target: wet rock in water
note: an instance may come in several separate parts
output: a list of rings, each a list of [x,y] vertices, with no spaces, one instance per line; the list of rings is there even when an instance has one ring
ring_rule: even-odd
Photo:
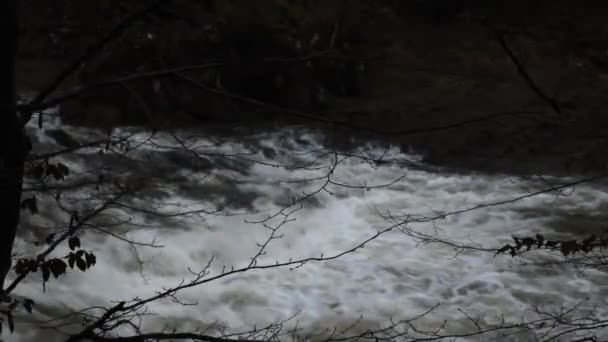
[[[64,147],[69,148],[74,148],[82,146],[77,140],[64,130],[59,129],[46,130],[46,135],[54,139],[56,143]]]
[[[272,159],[276,157],[277,153],[276,151],[271,148],[267,147],[262,147],[261,150],[263,156],[269,159]]]
[[[489,283],[482,281],[474,281],[458,289],[457,291],[459,295],[466,295],[470,292],[476,292],[480,294],[487,294],[497,290],[499,286],[496,284]]]
[[[320,199],[316,196],[311,196],[305,198],[299,202],[304,208],[309,209],[321,208],[323,205]]]
[[[216,168],[220,169],[224,169],[237,172],[241,174],[246,175],[252,164],[249,160],[233,158],[226,156],[221,156],[213,159],[216,164]]]
[[[207,158],[203,156],[198,156],[188,151],[175,150],[164,153],[166,160],[179,167],[199,171],[205,171],[210,170],[213,166],[212,161]]]
[[[300,206],[305,209],[317,209],[323,207],[323,203],[321,199],[318,195],[308,196],[303,193],[298,193],[290,189],[285,189],[283,193],[274,200],[275,204],[282,207],[288,207],[293,205]]]

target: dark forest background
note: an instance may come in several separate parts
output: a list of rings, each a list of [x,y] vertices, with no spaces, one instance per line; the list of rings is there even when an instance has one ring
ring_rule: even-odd
[[[176,0],[165,2],[163,10],[138,18],[63,84],[62,91],[149,71],[199,66],[185,76],[142,77],[130,83],[99,87],[74,97],[62,104],[62,116],[69,123],[108,127],[135,123],[160,126],[196,124],[218,130],[238,126],[265,126],[275,122],[318,124],[339,134],[339,141],[350,142],[356,137],[386,140],[424,152],[429,162],[488,171],[578,173],[605,168],[605,129],[608,119],[605,113],[608,67],[608,4],[602,1],[402,1],[335,0],[201,1]],[[38,89],[127,17],[151,4],[142,0],[117,1],[29,0],[21,3],[21,38],[17,70],[18,84],[22,91]]]

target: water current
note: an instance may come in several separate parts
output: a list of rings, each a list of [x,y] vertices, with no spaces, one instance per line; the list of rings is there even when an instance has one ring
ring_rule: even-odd
[[[114,202],[118,204],[96,216],[81,237],[83,248],[95,252],[98,263],[87,272],[68,270],[68,274],[43,284],[39,274],[31,275],[15,289],[15,295],[32,298],[36,303],[33,314],[17,313],[17,333],[5,336],[7,341],[64,341],[66,332],[78,330],[76,324],[49,329],[56,324],[46,320],[94,306],[111,306],[114,301],[144,298],[194,277],[190,271],[201,270],[211,261],[208,278],[230,269],[248,266],[278,225],[274,236],[256,259],[257,266],[308,258],[330,257],[352,249],[379,232],[384,232],[361,247],[336,259],[242,272],[179,292],[179,298],[186,306],[167,299],[150,304],[141,324],[143,330],[190,330],[206,328],[240,332],[291,318],[282,328],[287,331],[297,325],[301,336],[350,326],[349,335],[387,326],[392,320],[409,319],[434,309],[415,321],[415,326],[426,331],[440,328],[443,334],[463,334],[477,329],[471,317],[479,317],[479,324],[497,324],[537,318],[539,310],[555,310],[582,302],[580,310],[591,310],[599,317],[606,316],[606,273],[591,268],[579,273],[567,267],[528,265],[533,261],[564,260],[557,254],[534,254],[534,258],[513,258],[486,250],[512,242],[511,236],[533,236],[536,232],[555,239],[601,231],[608,194],[600,185],[579,185],[560,194],[549,192],[527,197],[531,193],[575,179],[531,178],[452,171],[426,165],[420,156],[391,147],[364,144],[347,153],[333,150],[318,133],[294,127],[262,132],[235,134],[223,137],[186,130],[174,134],[145,132],[126,128],[113,130],[116,137],[129,135],[129,144],[108,146],[122,153],[112,153],[103,144],[50,158],[51,162],[63,162],[70,170],[70,176],[54,185],[68,187],[57,200],[56,188],[43,190],[33,178],[26,181],[24,197],[37,194],[39,215],[29,215],[26,210],[16,248],[18,256],[32,256],[47,246],[39,243],[51,232],[64,229],[73,208],[86,212],[114,194],[119,183],[134,189]],[[75,143],[105,139],[106,135],[91,129],[61,126],[69,136],[58,131],[59,125],[48,121],[42,130],[29,126],[36,155],[69,148]],[[534,341],[534,332],[510,337],[514,340]],[[461,341],[496,340],[495,335],[468,337]],[[52,255],[65,256],[69,247],[61,246]],[[499,206],[493,203],[522,198]],[[127,241],[149,244],[136,246]]]

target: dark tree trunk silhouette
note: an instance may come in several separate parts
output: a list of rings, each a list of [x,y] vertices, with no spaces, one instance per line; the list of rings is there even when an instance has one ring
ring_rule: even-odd
[[[2,53],[0,59],[0,81],[3,86],[0,89],[0,288],[3,288],[5,278],[11,266],[11,256],[13,244],[19,221],[22,181],[25,155],[24,134],[16,109],[15,63],[16,59],[18,26],[17,21],[17,14],[18,0],[4,0],[0,10],[2,19],[0,21],[2,29],[0,30]]]

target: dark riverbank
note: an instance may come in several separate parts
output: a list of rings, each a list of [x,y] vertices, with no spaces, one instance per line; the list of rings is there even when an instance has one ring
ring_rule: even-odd
[[[267,128],[279,124],[307,124],[327,130],[339,145],[357,144],[370,139],[422,152],[431,163],[461,170],[514,173],[570,174],[604,172],[607,166],[605,129],[608,119],[604,113],[608,74],[606,4],[593,0],[575,8],[570,1],[537,2],[511,1],[484,2],[470,0],[445,3],[440,1],[351,1],[246,2],[234,7],[223,1],[177,1],[137,22],[85,63],[50,98],[105,81],[123,79],[70,98],[61,105],[65,121],[73,124],[106,127],[137,124],[161,127],[188,125],[229,131],[236,126]],[[60,0],[49,6],[46,1],[34,0],[24,3],[18,77],[21,89],[40,89],[129,14],[149,4],[145,1],[87,2]],[[186,66],[193,67],[187,72],[157,73],[149,77],[128,77]]]

